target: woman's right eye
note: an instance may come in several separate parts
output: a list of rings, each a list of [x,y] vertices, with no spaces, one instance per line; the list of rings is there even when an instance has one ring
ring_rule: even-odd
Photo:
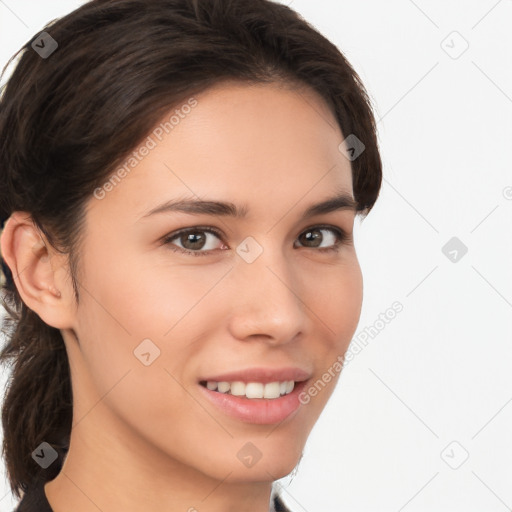
[[[211,228],[201,228],[191,228],[172,233],[164,238],[163,243],[169,245],[169,248],[174,251],[196,256],[207,255],[216,248],[211,247],[204,250],[197,250],[200,249],[204,249],[208,236],[205,236],[204,233],[215,236],[219,238],[222,236],[220,232]],[[182,245],[182,247],[176,246],[174,242],[177,238]],[[187,244],[191,244],[191,251],[188,247],[183,247],[183,243]]]

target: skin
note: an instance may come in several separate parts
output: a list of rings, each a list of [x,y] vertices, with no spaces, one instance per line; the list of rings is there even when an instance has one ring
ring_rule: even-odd
[[[15,212],[6,224],[1,241],[2,253],[13,274],[23,301],[48,324],[61,330],[70,362],[74,401],[74,419],[68,456],[59,475],[44,488],[54,512],[65,512],[72,503],[74,512],[133,511],[268,512],[272,481],[288,474],[297,465],[309,434],[335,387],[339,373],[307,404],[278,425],[255,425],[229,417],[203,398],[197,383],[198,377],[256,366],[298,366],[311,372],[313,383],[345,352],[359,322],[363,292],[362,276],[352,239],[340,244],[338,252],[322,253],[301,234],[317,224],[328,224],[353,234],[355,211],[349,208],[302,220],[303,210],[341,190],[353,197],[350,161],[337,149],[344,137],[324,100],[311,89],[293,90],[278,84],[248,85],[227,82],[196,96],[198,104],[104,199],[91,198],[88,204],[83,249],[80,253],[80,304],[75,304],[66,256],[55,251],[37,230],[26,212]],[[151,209],[169,199],[198,196],[247,206],[247,219],[169,212],[138,220]],[[211,252],[200,257],[174,252],[159,240],[178,229],[210,225],[225,234],[220,238],[207,233],[206,247],[194,250]],[[236,253],[237,246],[250,235],[264,250],[250,265]],[[147,367],[132,352],[147,337],[160,349],[160,355]],[[249,440],[261,451],[262,458],[249,469],[236,456]],[[326,247],[336,244],[335,233],[322,228],[317,246]],[[177,236],[173,246],[193,249]]]

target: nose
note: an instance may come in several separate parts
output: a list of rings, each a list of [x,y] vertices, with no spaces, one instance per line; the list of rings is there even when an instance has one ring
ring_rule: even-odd
[[[228,324],[232,336],[238,340],[262,339],[268,344],[277,345],[291,342],[306,331],[308,319],[307,297],[300,297],[305,291],[300,289],[300,280],[294,273],[293,267],[285,260],[285,256],[277,251],[272,251],[265,249],[261,255],[250,264],[239,260],[232,271],[233,289],[232,305]]]

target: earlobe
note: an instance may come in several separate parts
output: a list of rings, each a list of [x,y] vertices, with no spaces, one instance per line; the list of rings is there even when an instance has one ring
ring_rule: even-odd
[[[70,327],[70,321],[69,300],[64,300],[68,295],[65,289],[66,285],[62,276],[65,271],[60,264],[56,264],[60,257],[45,239],[27,212],[15,211],[5,223],[0,242],[2,256],[11,271],[15,285],[21,298],[28,308],[34,311],[46,324],[60,329]]]

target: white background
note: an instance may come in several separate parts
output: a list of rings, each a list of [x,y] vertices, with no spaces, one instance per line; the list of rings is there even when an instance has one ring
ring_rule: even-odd
[[[324,0],[285,1],[338,46],[359,73],[374,102],[384,166],[384,181],[380,199],[366,220],[356,223],[356,245],[364,277],[364,305],[355,339],[398,300],[404,310],[371,337],[343,372],[337,389],[311,435],[296,477],[283,479],[283,497],[295,512],[336,512],[345,511],[412,512],[427,511],[502,512],[512,509],[512,22],[512,0],[414,0],[366,1]],[[26,41],[31,39],[50,20],[68,13],[83,2],[71,1],[0,0],[0,60],[2,64]],[[468,248],[467,254],[453,263],[441,249],[454,236]],[[5,484],[0,490],[0,511],[11,511],[15,504]]]

